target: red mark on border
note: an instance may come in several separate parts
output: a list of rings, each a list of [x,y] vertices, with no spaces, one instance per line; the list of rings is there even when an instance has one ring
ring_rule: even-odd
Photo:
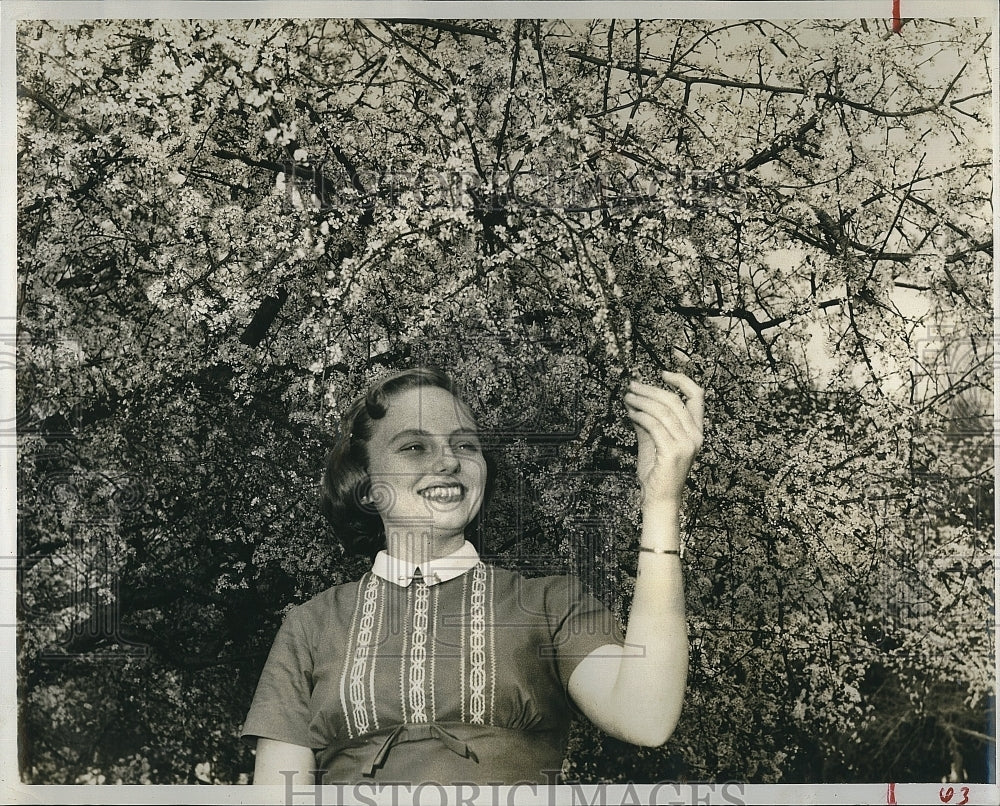
[[[942,787],[939,791],[939,799],[944,803],[949,803],[956,793],[955,788],[950,786],[946,788]],[[969,801],[970,787],[963,786],[958,789],[961,794],[961,799],[955,802],[955,806],[965,806]]]
[[[887,790],[887,801],[886,799],[887,806],[896,806],[897,802],[895,798],[895,783],[888,783]]]
[[[901,30],[902,24],[900,7],[901,3],[901,0],[893,0],[892,15],[893,13],[892,26],[893,33],[899,34]]]

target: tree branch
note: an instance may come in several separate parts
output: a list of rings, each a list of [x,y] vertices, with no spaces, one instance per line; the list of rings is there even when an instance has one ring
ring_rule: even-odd
[[[580,61],[619,70],[633,74],[655,77],[660,74],[654,69],[642,67],[636,64],[627,64],[620,62],[615,63],[603,58],[591,56],[580,51],[572,49],[566,49],[565,54],[570,57]]]
[[[899,110],[885,110],[826,91],[815,93],[815,97],[862,111],[877,117],[892,118],[908,117],[935,111],[940,107],[957,80],[957,75],[939,101],[931,105]],[[809,91],[805,88],[774,85],[762,82],[749,82],[705,76],[692,77],[673,73],[665,73],[665,77],[688,84],[705,84],[742,90],[754,90],[782,94],[808,95]]]
[[[500,38],[496,32],[486,29],[479,28],[433,19],[416,19],[386,18],[380,21],[384,23],[415,25],[456,34],[481,37],[492,41],[499,42]]]
[[[58,120],[71,123],[94,139],[104,132],[102,132],[81,119],[69,114],[57,106],[49,98],[19,82],[17,82],[17,96],[30,99],[54,115]]]
[[[785,86],[760,82],[751,82],[707,76],[689,76],[670,71],[661,72],[653,68],[643,67],[634,64],[616,63],[575,50],[567,49],[566,55],[581,61],[644,76],[660,77],[680,82],[689,85],[704,84],[742,90],[754,90],[782,94],[792,94],[805,96],[811,93],[806,88]],[[931,105],[898,110],[881,109],[870,104],[857,101],[827,91],[815,93],[815,97],[862,111],[877,117],[890,118],[908,117],[935,111],[940,108],[955,85],[965,68],[964,65],[949,84],[939,100]]]
[[[240,336],[240,341],[251,347],[257,347],[270,328],[288,297],[288,291],[283,287],[278,287],[276,296],[268,295],[262,300],[254,314],[251,321]]]
[[[758,336],[769,330],[784,324],[792,319],[793,314],[786,314],[762,321],[752,312],[741,308],[704,307],[680,305],[674,305],[667,309],[684,316],[699,316],[711,318],[719,318],[738,319],[747,323]],[[844,299],[835,298],[818,303],[815,308],[821,310],[842,305],[844,304]]]
[[[796,129],[794,133],[779,136],[771,146],[755,155],[736,168],[739,171],[747,171],[755,169],[773,160],[790,146],[794,142],[800,141],[810,131],[815,128],[818,122],[818,116],[814,115]]]

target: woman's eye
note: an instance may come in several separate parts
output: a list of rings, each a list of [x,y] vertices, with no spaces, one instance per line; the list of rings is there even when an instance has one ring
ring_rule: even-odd
[[[417,452],[423,450],[423,445],[419,443],[413,443],[405,445],[400,449],[403,451],[410,451]]]
[[[463,450],[477,452],[480,450],[479,444],[468,442],[465,443],[461,443],[457,446]]]

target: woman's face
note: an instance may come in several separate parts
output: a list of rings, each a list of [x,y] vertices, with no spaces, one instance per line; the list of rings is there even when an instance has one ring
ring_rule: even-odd
[[[429,533],[435,544],[457,539],[480,510],[486,483],[486,466],[474,418],[466,405],[445,389],[433,386],[419,386],[393,394],[389,399],[386,415],[375,422],[372,437],[367,443],[368,465],[373,501],[384,523],[387,538],[395,534]]]

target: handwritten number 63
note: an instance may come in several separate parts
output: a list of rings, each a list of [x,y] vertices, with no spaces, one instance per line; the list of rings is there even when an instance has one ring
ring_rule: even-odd
[[[955,789],[952,787],[942,788],[939,791],[939,797],[942,802],[947,804],[950,803],[955,794]],[[959,789],[962,796],[960,800],[955,802],[955,806],[963,806],[969,802],[970,787],[964,786]]]

